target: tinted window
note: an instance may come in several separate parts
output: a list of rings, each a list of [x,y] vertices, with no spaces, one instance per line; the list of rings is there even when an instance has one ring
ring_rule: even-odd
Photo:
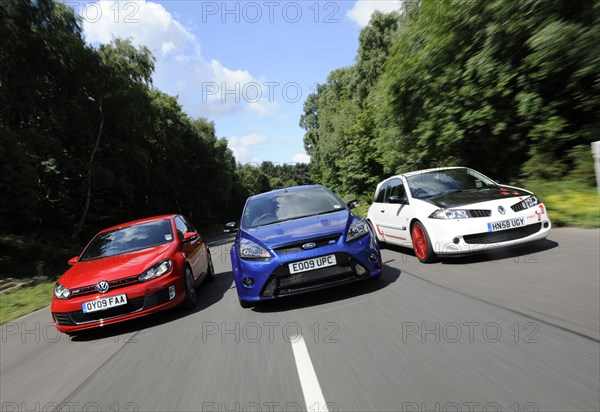
[[[378,203],[384,203],[385,191],[387,187],[387,181],[386,183],[382,185],[376,195],[375,202]]]
[[[158,221],[135,225],[119,229],[109,232],[101,233],[97,235],[83,253],[80,260],[84,261],[122,254],[147,248],[170,242],[174,239],[170,219],[166,219]]]
[[[175,223],[177,231],[178,236],[180,240],[183,240],[184,234],[188,232],[188,228],[186,224],[183,219],[179,216],[178,216],[176,217],[175,218]]]
[[[406,193],[402,181],[399,179],[394,179],[389,182],[388,186],[388,190],[386,190],[386,194],[385,201],[387,202],[390,197],[393,196],[400,198],[404,198]]]
[[[469,169],[464,168],[454,169],[440,170],[423,173],[408,177],[407,180],[412,197],[421,199],[425,199],[435,197],[454,192],[473,190],[479,190],[498,187],[495,183],[479,173]]]
[[[279,192],[264,196],[250,198],[245,207],[242,219],[242,224],[244,228],[251,228],[309,216],[340,211],[346,209],[346,205],[336,196],[328,190],[324,188],[312,188],[283,192]]]

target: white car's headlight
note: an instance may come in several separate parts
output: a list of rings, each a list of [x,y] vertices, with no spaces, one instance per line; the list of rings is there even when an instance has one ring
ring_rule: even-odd
[[[530,208],[536,206],[540,203],[538,198],[535,196],[531,196],[531,197],[524,199],[522,203],[528,208]]]
[[[462,219],[471,218],[470,214],[467,210],[457,209],[439,209],[432,213],[429,217],[436,219]]]
[[[358,239],[364,236],[368,233],[369,229],[368,228],[368,223],[363,219],[355,220],[350,226],[346,238],[346,242],[350,242],[350,241]]]
[[[59,299],[67,299],[71,296],[71,291],[67,288],[57,282],[54,289],[54,296]]]
[[[139,277],[139,281],[142,282],[150,280],[161,276],[170,271],[172,267],[172,264],[171,260],[167,259],[160,262],[148,269]]]
[[[244,238],[239,241],[239,254],[242,259],[267,259],[271,257],[271,256],[267,250],[253,241]]]

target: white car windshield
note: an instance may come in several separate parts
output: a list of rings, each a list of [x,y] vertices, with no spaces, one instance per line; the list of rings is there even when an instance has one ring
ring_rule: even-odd
[[[481,174],[470,169],[462,168],[452,169],[438,170],[420,173],[412,176],[406,177],[412,198],[423,199],[428,199],[454,193],[465,191],[488,189],[497,187],[496,183]]]
[[[310,189],[297,190],[286,192],[278,192],[271,195],[257,197],[249,199],[244,211],[242,222],[243,228],[252,228],[310,216],[340,211],[346,209],[345,204],[336,196],[324,188],[308,188]]]

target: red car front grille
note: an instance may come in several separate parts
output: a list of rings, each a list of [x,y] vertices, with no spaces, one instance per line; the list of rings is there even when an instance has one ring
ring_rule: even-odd
[[[109,283],[109,290],[113,290],[121,287],[128,286],[134,284],[139,283],[139,275],[135,275],[130,277],[116,280],[107,282]],[[93,293],[97,293],[96,285],[90,285],[77,289],[71,290],[71,296],[79,296]]]

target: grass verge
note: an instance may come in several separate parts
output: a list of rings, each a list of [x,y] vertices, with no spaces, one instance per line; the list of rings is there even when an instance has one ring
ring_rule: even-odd
[[[26,287],[15,291],[0,294],[0,324],[8,322],[39,309],[50,305],[55,281],[50,281],[30,287]]]
[[[592,187],[568,181],[547,182],[529,181],[520,186],[535,193],[545,204],[550,218],[554,226],[568,226],[586,228],[600,228],[600,200],[596,186]]]

